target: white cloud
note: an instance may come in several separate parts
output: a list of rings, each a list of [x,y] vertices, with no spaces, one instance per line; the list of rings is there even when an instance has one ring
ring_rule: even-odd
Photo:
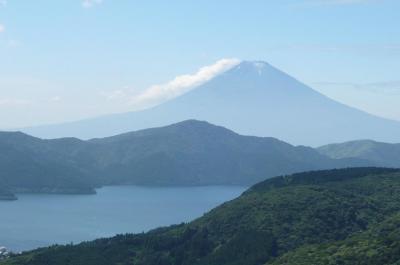
[[[4,32],[5,30],[5,26],[2,24],[0,24],[0,33]]]
[[[167,83],[152,86],[141,93],[131,98],[130,103],[132,105],[139,108],[153,106],[173,98],[179,96],[200,85],[210,80],[220,74],[230,69],[240,63],[240,60],[236,59],[221,59],[214,64],[200,68],[195,74],[191,74],[178,76],[171,81]]]
[[[104,1],[102,0],[83,0],[82,2],[82,6],[85,8],[90,8],[94,6],[102,3]]]

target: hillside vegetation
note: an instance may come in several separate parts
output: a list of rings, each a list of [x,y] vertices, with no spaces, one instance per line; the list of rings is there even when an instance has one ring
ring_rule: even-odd
[[[1,132],[0,137],[0,199],[16,198],[14,193],[30,192],[33,193],[57,193],[74,194],[78,193],[89,194],[94,193],[93,184],[87,179],[83,177],[82,171],[66,158],[64,155],[50,149],[46,140],[38,139],[21,133]]]
[[[84,141],[73,138],[65,138],[50,140],[43,140],[20,133],[4,132],[0,134],[0,189],[10,192],[81,193],[93,193],[96,186],[129,184],[155,186],[238,185],[251,185],[270,177],[308,170],[373,165],[369,162],[361,159],[332,159],[308,147],[291,145],[273,138],[265,138],[242,136],[227,129],[204,122],[191,120],[165,127],[149,129],[106,138]]]
[[[400,171],[380,168],[355,168],[347,169],[309,172],[273,178],[255,185],[238,198],[220,206],[193,222],[154,230],[150,232],[136,235],[120,235],[113,238],[102,239],[77,245],[55,246],[24,253],[0,263],[2,265],[123,265],[127,264],[154,265],[250,265],[283,264],[399,264],[400,188]]]
[[[358,141],[354,141],[337,144],[332,144],[323,146],[316,149],[322,154],[328,156],[335,159],[345,159],[351,158],[367,160],[377,164],[378,165],[387,167],[400,168],[400,144],[395,144],[378,142],[370,140],[362,140]]]

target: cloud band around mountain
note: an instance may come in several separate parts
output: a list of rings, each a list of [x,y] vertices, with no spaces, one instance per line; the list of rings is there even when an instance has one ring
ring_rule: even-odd
[[[147,107],[152,106],[173,98],[181,95],[198,86],[203,84],[208,81],[212,79],[218,75],[226,71],[239,64],[241,60],[235,59],[230,58],[228,59],[222,59],[211,65],[200,68],[195,74],[190,74],[178,76],[171,81],[164,84],[155,85],[150,87],[138,95],[134,96],[130,101],[130,104],[139,107]]]

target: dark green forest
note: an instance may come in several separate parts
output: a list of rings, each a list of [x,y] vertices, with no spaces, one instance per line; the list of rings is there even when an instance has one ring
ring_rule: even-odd
[[[147,233],[119,235],[115,237],[73,245],[48,247],[16,255],[0,263],[2,265],[123,265],[131,264],[144,265],[229,265],[302,264],[400,264],[400,171],[386,168],[354,168],[336,170],[316,171],[272,178],[253,186],[241,196],[214,209],[200,218],[192,222],[154,230]]]

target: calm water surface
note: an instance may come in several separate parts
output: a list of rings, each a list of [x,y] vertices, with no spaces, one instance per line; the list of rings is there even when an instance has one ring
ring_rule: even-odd
[[[56,243],[75,243],[96,238],[112,236],[119,233],[140,232],[161,226],[185,222],[192,220],[218,205],[239,196],[246,188],[240,187],[213,186],[209,187],[153,188],[130,186],[122,187],[106,187],[98,190],[96,195],[19,195],[19,200],[12,202],[0,202],[0,246],[4,246],[14,251],[27,250]]]

